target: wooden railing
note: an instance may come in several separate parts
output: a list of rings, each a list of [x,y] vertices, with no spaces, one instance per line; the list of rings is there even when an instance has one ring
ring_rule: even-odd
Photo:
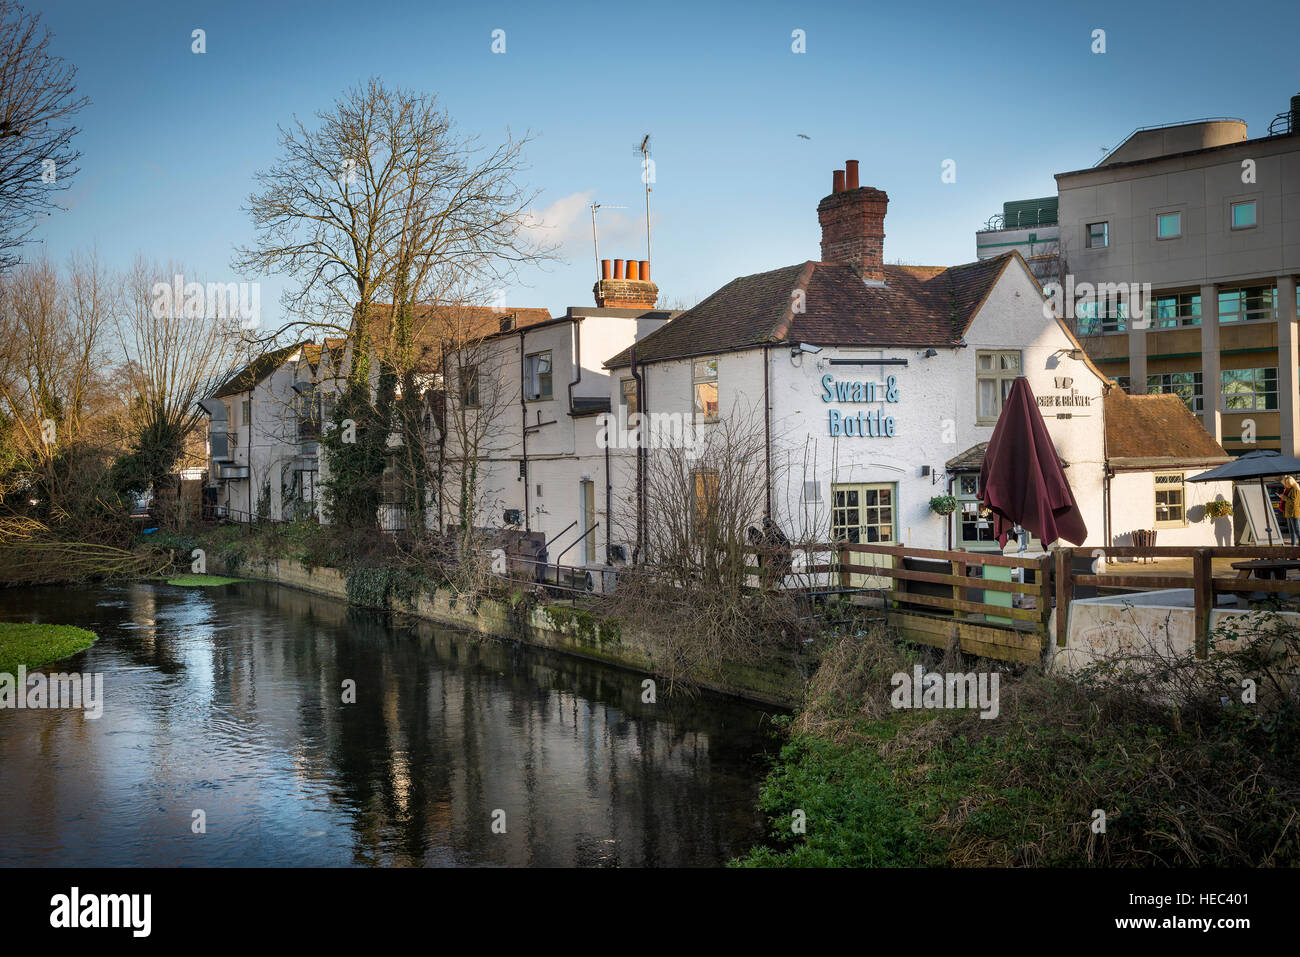
[[[1062,548],[1055,551],[1055,595],[1057,607],[1066,607],[1073,597],[1075,586],[1090,586],[1099,588],[1151,590],[1166,589],[1192,589],[1194,601],[1194,638],[1197,658],[1207,656],[1211,613],[1216,605],[1215,596],[1224,594],[1263,593],[1268,596],[1300,595],[1300,581],[1247,578],[1236,570],[1231,577],[1214,577],[1213,559],[1240,561],[1255,559],[1300,560],[1300,547],[1280,546],[1187,547],[1165,546],[1144,548],[1118,547]],[[1075,553],[1089,557],[1110,559],[1133,558],[1192,558],[1191,574],[1157,575],[1115,573],[1091,574],[1071,573]],[[1058,614],[1055,638],[1058,647],[1065,647],[1068,636],[1068,615]]]
[[[909,639],[944,648],[955,638],[964,650],[994,658],[1027,662],[1037,662],[1052,636],[1059,648],[1066,646],[1069,613],[1057,614],[1053,636],[1050,622],[1053,607],[1067,610],[1077,588],[1088,587],[1120,593],[1125,590],[1191,589],[1194,597],[1195,646],[1198,657],[1207,655],[1210,618],[1216,596],[1226,594],[1300,595],[1300,581],[1246,578],[1234,570],[1231,577],[1214,575],[1214,559],[1246,560],[1255,559],[1300,560],[1300,547],[1272,546],[1197,547],[1176,546],[1060,548],[1033,558],[982,552],[922,549],[895,545],[837,543],[792,549],[809,553],[809,561],[795,564],[794,575],[834,576],[841,591],[875,591],[883,597],[889,621]],[[1078,559],[1094,561],[1102,557],[1108,562],[1118,559],[1191,558],[1191,574],[1138,574],[1109,564],[1102,574],[1074,570]],[[1016,607],[1013,599],[1006,604],[989,600],[989,593],[1033,598]],[[907,560],[948,564],[948,568],[907,568]],[[989,569],[1019,571],[1018,580],[1007,580],[1000,574],[989,578]],[[918,591],[917,585],[940,586]]]

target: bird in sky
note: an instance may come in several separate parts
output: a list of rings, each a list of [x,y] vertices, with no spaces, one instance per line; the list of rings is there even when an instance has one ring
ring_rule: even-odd
[[[810,140],[809,136],[805,134],[800,133],[796,135],[798,136],[798,137],[806,140]]]

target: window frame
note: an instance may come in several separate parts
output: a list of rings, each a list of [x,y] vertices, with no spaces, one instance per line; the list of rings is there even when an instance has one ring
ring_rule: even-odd
[[[480,380],[478,363],[458,366],[458,396],[463,409],[481,409]]]
[[[1187,512],[1188,512],[1186,489],[1187,490],[1186,473],[1182,471],[1159,471],[1153,473],[1153,527],[1157,529],[1166,528],[1185,528],[1188,524]],[[1160,502],[1160,495],[1170,493],[1173,489],[1172,483],[1167,484],[1165,489],[1161,490],[1159,479],[1177,476],[1178,507],[1181,517],[1177,519],[1163,519],[1159,517],[1161,509]],[[1166,506],[1166,512],[1170,511],[1170,506]]]
[[[1271,323],[1277,320],[1278,299],[1277,286],[1240,286],[1218,289],[1216,296],[1217,319],[1220,324],[1230,324]],[[1225,297],[1236,297],[1241,307],[1228,314],[1235,318],[1225,319],[1223,305]],[[1250,307],[1251,297],[1266,298],[1270,301],[1270,305]]]
[[[1001,383],[1005,380],[1012,382],[1023,373],[1023,351],[1017,349],[989,350],[976,350],[975,361],[975,375],[976,389],[975,402],[976,426],[995,426],[1003,408],[1006,395]],[[980,382],[990,380],[997,382],[997,414],[991,418],[982,414],[980,392]],[[1015,354],[1017,364],[1013,374],[1009,376],[1005,374],[1010,370],[1001,369],[1001,357]],[[987,356],[993,357],[996,368],[986,371],[980,369],[981,359]]]
[[[1233,202],[1229,203],[1229,221],[1230,231],[1234,231],[1254,229],[1258,226],[1258,201],[1254,199]],[[1251,206],[1252,214],[1252,221],[1245,225],[1237,225],[1236,220],[1236,209]]]
[[[1278,385],[1278,369],[1274,367],[1258,367],[1259,368],[1224,369],[1220,370],[1220,411],[1225,414],[1247,414],[1279,411],[1280,391]],[[1226,388],[1225,376],[1245,372],[1252,373],[1250,381],[1255,388],[1252,393],[1235,392],[1230,394]],[[1248,396],[1252,399],[1252,405],[1247,408],[1228,408],[1229,398]],[[1269,384],[1270,372],[1273,388],[1271,392],[1266,388],[1260,388]],[[1270,395],[1272,399],[1272,406],[1268,405]]]
[[[1096,221],[1098,222],[1087,223],[1085,229],[1085,248],[1090,249],[1108,248],[1109,244],[1109,221]],[[1094,231],[1094,227],[1102,226],[1102,241],[1099,243],[1093,243]]]
[[[718,422],[720,408],[719,365],[719,357],[712,357],[700,357],[691,359],[692,386],[691,391],[693,413],[696,419],[706,422]],[[714,391],[714,409],[711,414],[707,408],[707,403],[700,403],[700,387],[712,383]],[[704,374],[700,374],[700,366],[711,366],[712,370]]]
[[[554,398],[554,372],[553,351],[548,349],[527,354],[525,358],[525,380],[526,390],[525,399],[530,402],[549,401]],[[540,369],[544,360],[548,370],[543,374]],[[542,390],[542,378],[546,379],[546,390]]]
[[[636,379],[632,377],[625,377],[620,379],[620,403],[627,418],[637,413],[637,396]]]
[[[1184,401],[1184,405],[1195,415],[1203,415],[1205,410],[1203,372],[1195,370],[1163,373],[1149,373],[1146,378],[1146,390],[1148,394],[1168,394],[1177,395]],[[1191,382],[1176,382],[1172,380],[1178,376],[1192,376]],[[1179,386],[1190,388],[1191,392],[1187,396],[1177,390]],[[1193,400],[1192,404],[1187,403],[1189,397]],[[1153,388],[1153,380],[1158,380]]]
[[[1201,296],[1199,292],[1186,291],[1153,295],[1148,305],[1150,316],[1149,328],[1156,329],[1199,327],[1202,321],[1202,307]],[[1161,315],[1160,311],[1172,302],[1173,311],[1172,315]]]

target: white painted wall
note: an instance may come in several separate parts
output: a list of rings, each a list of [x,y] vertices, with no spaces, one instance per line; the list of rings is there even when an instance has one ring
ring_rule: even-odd
[[[1156,526],[1154,471],[1121,472],[1111,478],[1111,499],[1113,545],[1132,545],[1131,532],[1136,529],[1156,529],[1158,546],[1217,545],[1229,546],[1234,544],[1232,518],[1226,517],[1211,521],[1204,520],[1204,503],[1219,498],[1232,502],[1233,486],[1231,482],[1192,483],[1185,481],[1207,469],[1183,469],[1185,480],[1184,488],[1188,522],[1178,527]]]

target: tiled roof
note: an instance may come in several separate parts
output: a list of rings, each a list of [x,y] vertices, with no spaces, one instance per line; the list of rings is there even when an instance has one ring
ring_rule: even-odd
[[[1104,398],[1107,456],[1116,465],[1200,464],[1226,462],[1230,457],[1205,429],[1179,396],[1170,394],[1129,395],[1118,389],[1112,389]]]
[[[212,398],[221,398],[250,391],[265,378],[272,373],[300,349],[312,346],[308,342],[291,345],[259,356],[247,365],[230,376],[213,394]]]
[[[414,364],[417,369],[428,371],[440,366],[444,345],[451,347],[472,343],[501,330],[503,320],[509,319],[514,329],[551,320],[549,311],[543,308],[505,308],[446,305],[421,305],[413,308],[412,333],[415,352]],[[372,339],[387,355],[394,349],[391,304],[376,303],[371,306]]]
[[[980,442],[946,462],[945,468],[949,471],[980,471],[989,442]]]
[[[730,351],[775,342],[806,342],[819,345],[908,346],[951,346],[963,337],[983,300],[1016,253],[1011,253],[951,268],[886,265],[884,286],[866,285],[853,269],[845,265],[811,261],[736,279],[639,342],[635,348],[639,363]],[[606,362],[607,367],[628,365],[631,353],[629,348]]]

